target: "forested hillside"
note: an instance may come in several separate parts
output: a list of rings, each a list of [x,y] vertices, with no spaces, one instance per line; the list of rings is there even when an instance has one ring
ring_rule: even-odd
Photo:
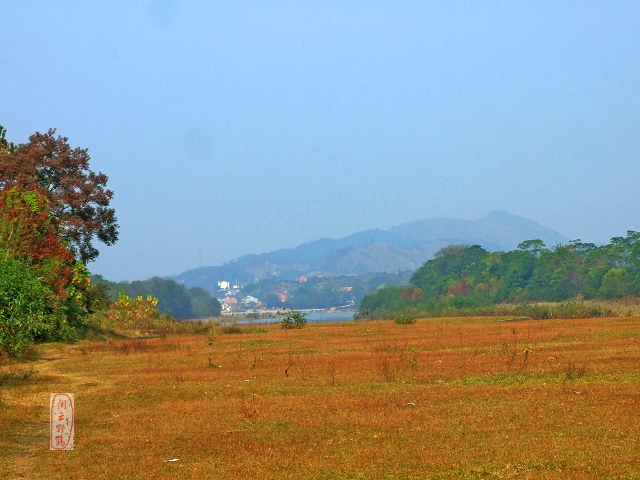
[[[454,245],[443,248],[412,275],[410,285],[403,287],[391,287],[379,290],[363,299],[360,306],[361,314],[366,315],[382,311],[396,312],[409,310],[422,311],[452,307],[458,308],[487,306],[507,302],[558,301],[572,299],[614,299],[640,295],[640,233],[630,230],[625,237],[613,237],[608,245],[598,246],[578,240],[548,248],[542,240],[537,239],[521,242],[516,250],[489,252],[480,246]]]

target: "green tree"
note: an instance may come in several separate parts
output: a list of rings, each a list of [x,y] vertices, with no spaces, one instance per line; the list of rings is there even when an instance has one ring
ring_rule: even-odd
[[[8,257],[5,251],[0,251],[0,349],[11,357],[20,358],[26,348],[37,336],[45,334],[50,323],[50,317],[54,314],[50,300],[54,294],[49,287],[42,283],[35,272],[17,259]]]
[[[556,245],[553,250],[551,261],[550,285],[552,292],[549,297],[555,300],[564,300],[576,295],[580,291],[580,287],[584,270],[582,267],[583,263],[583,258],[580,251],[576,249],[574,245],[570,244],[568,245]]]
[[[542,252],[546,250],[545,243],[540,239],[534,239],[532,240],[527,240],[522,242],[518,245],[518,249],[524,251],[528,252],[532,254],[538,258]]]
[[[625,297],[629,292],[629,276],[626,270],[619,268],[612,268],[603,276],[602,283],[600,290],[602,297],[612,299]]]
[[[286,329],[302,329],[306,325],[307,321],[306,316],[304,313],[297,311],[293,309],[285,309],[278,311],[278,315],[282,317],[281,324],[281,328]]]
[[[218,299],[210,295],[205,289],[198,287],[193,287],[187,290],[188,297],[189,297],[194,318],[198,318],[217,317],[221,315],[221,305]]]
[[[402,294],[406,292],[406,287],[398,286],[388,286],[379,289],[363,298],[358,309],[359,313],[363,315],[367,315],[374,312],[389,311],[401,311],[413,304],[409,299],[403,298]]]
[[[425,298],[433,298],[450,293],[450,287],[456,288],[462,278],[478,274],[484,269],[483,260],[490,254],[479,245],[450,245],[436,252],[434,259],[428,261],[411,276],[411,283],[419,288],[424,292]],[[468,292],[465,286],[465,294]]]

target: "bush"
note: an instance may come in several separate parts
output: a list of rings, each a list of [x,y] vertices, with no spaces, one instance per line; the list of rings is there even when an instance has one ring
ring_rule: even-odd
[[[160,318],[160,314],[157,309],[158,300],[150,295],[145,299],[141,295],[134,299],[129,298],[122,290],[119,293],[119,300],[113,303],[107,312],[107,315],[114,328],[137,329],[152,329]]]
[[[416,318],[410,315],[400,315],[394,318],[394,323],[400,325],[407,325],[416,323]]]
[[[302,329],[306,324],[307,320],[305,314],[300,312],[293,309],[286,309],[278,311],[278,315],[282,317],[281,324],[281,328],[286,329]]]
[[[227,325],[229,326],[222,327],[221,332],[223,334],[239,334],[243,333],[243,331],[240,326],[234,325]]]
[[[49,327],[48,321],[55,316],[49,300],[52,296],[51,289],[42,283],[35,272],[15,259],[7,258],[4,253],[0,251],[0,349],[12,357],[21,358],[26,348],[34,341],[36,336],[44,334]]]

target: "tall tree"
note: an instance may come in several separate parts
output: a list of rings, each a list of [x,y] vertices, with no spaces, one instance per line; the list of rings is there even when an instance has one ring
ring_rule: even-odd
[[[114,209],[109,206],[114,193],[106,188],[108,177],[102,173],[94,173],[89,166],[90,157],[87,149],[71,148],[66,137],[56,136],[56,129],[50,129],[47,133],[43,134],[37,132],[29,138],[29,142],[14,147],[5,141],[0,149],[0,188],[5,189],[15,186],[43,192],[50,199],[50,211],[59,221],[61,235],[76,258],[86,263],[98,257],[99,253],[93,244],[94,237],[107,245],[113,245],[118,239],[118,226]]]

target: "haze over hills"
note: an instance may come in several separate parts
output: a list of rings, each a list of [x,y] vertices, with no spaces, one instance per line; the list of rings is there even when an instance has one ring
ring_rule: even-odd
[[[339,239],[323,238],[294,247],[262,254],[246,255],[219,266],[203,267],[187,271],[172,277],[187,287],[199,286],[213,292],[217,290],[217,282],[223,280],[245,284],[267,279],[294,280],[302,275],[309,276],[321,274],[328,276],[359,275],[374,272],[392,272],[398,270],[416,270],[442,247],[453,244],[480,245],[488,251],[506,251],[515,249],[520,242],[538,238],[542,240],[549,246],[568,242],[568,238],[531,220],[502,211],[493,211],[480,220],[434,219],[417,220],[384,230],[375,229],[358,232]]]

